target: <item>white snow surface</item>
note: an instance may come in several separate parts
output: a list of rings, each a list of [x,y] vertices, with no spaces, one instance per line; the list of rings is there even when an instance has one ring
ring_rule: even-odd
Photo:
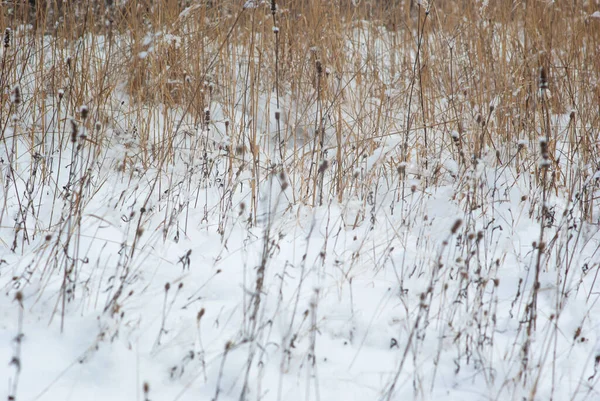
[[[508,187],[507,175],[497,180],[499,196],[493,210],[473,212],[473,228],[485,233],[481,243],[451,235],[451,227],[464,212],[453,198],[457,184],[415,190],[391,213],[387,201],[378,200],[362,218],[363,201],[332,202],[315,208],[294,204],[276,176],[262,183],[258,224],[250,228],[236,206],[222,236],[219,232],[219,215],[214,208],[190,207],[185,232],[183,220],[163,238],[164,214],[169,211],[168,199],[157,200],[144,219],[145,231],[133,252],[133,235],[144,196],[143,177],[128,183],[121,174],[108,175],[84,210],[78,247],[77,279],[63,313],[61,290],[64,274],[46,256],[53,241],[31,236],[29,245],[10,252],[11,227],[2,227],[0,322],[0,376],[7,385],[15,376],[15,366],[8,363],[16,353],[20,311],[15,296],[17,289],[23,293],[22,330],[18,400],[119,399],[142,399],[142,383],[148,382],[150,400],[238,399],[243,392],[248,399],[275,400],[457,400],[520,399],[527,396],[534,382],[539,399],[596,399],[596,356],[600,353],[596,279],[598,264],[598,227],[581,222],[580,240],[566,238],[564,211],[573,206],[559,197],[552,202],[557,220],[547,233],[572,260],[569,272],[555,268],[556,260],[543,256],[536,331],[528,338],[525,320],[535,267],[535,252],[531,245],[539,236],[539,223],[529,216],[530,203],[521,201],[525,183]],[[254,319],[255,287],[266,240],[268,245],[260,304]],[[458,249],[462,240],[472,242],[470,268]],[[521,372],[524,345],[528,342],[531,365],[525,373]],[[206,198],[219,201],[218,187],[206,187]]]

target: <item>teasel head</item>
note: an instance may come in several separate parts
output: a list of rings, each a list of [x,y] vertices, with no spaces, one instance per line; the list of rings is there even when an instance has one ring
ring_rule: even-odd
[[[273,16],[276,14],[277,7],[276,2],[276,0],[271,0],[271,12]]]

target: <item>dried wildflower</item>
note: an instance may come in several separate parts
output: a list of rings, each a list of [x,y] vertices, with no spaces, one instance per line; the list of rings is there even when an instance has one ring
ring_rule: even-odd
[[[211,116],[210,115],[210,110],[207,106],[204,111],[204,121],[205,125],[209,126]]]
[[[287,179],[287,178],[284,172],[282,170],[279,174],[279,179],[281,184],[281,188],[284,192],[288,187],[289,185]]]
[[[462,224],[462,219],[457,219],[454,223],[451,229],[452,234],[455,234],[458,230]]]
[[[86,120],[89,114],[89,110],[87,106],[83,105],[80,108],[80,112],[82,120]]]
[[[539,139],[540,148],[540,152],[542,159],[540,163],[540,167],[543,168],[548,168],[550,165],[548,146],[548,142],[546,138],[543,137]]]
[[[402,175],[403,174],[404,174],[406,170],[407,164],[406,162],[402,162],[398,165],[397,170],[398,174]]]
[[[544,90],[548,89],[548,79],[547,72],[546,68],[542,66],[539,71],[539,80],[538,84],[540,90]]]
[[[21,93],[20,88],[19,86],[15,86],[12,93],[11,98],[12,103],[16,106],[18,106],[21,102],[22,98],[21,97]]]
[[[322,64],[320,60],[317,60],[316,63],[316,70],[318,75],[322,75],[323,71],[323,69]]]
[[[4,34],[4,38],[3,43],[4,41],[4,47],[6,48],[10,47],[10,38],[11,30],[10,28],[6,28]]]
[[[76,121],[72,118],[70,119],[71,127],[71,142],[73,142],[73,143],[77,141],[77,135],[79,130]]]
[[[318,172],[320,174],[324,173],[328,167],[329,165],[328,161],[327,160],[323,160],[319,167]]]

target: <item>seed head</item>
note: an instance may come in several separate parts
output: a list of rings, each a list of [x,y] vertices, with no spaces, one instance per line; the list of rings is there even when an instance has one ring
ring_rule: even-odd
[[[319,167],[318,172],[320,174],[324,173],[328,167],[329,165],[328,161],[327,160],[323,160]]]
[[[316,63],[316,70],[318,75],[321,75],[323,73],[323,69],[322,64],[320,60],[317,60]]]
[[[455,234],[458,230],[462,224],[462,219],[457,219],[454,223],[451,230],[452,234]]]
[[[76,121],[72,118],[70,119],[71,127],[71,142],[75,143],[77,141],[78,127]]]
[[[13,89],[12,95],[11,97],[12,103],[16,106],[18,106],[21,102],[21,93],[20,88],[19,86],[15,86]]]
[[[210,110],[207,106],[204,111],[204,119],[205,125],[208,125],[210,122],[210,118],[211,118],[210,114]]]
[[[3,43],[4,41],[4,47],[6,48],[10,47],[10,38],[11,30],[10,28],[6,28],[4,34],[4,38]]]
[[[544,90],[548,89],[548,79],[547,72],[546,68],[542,66],[539,71],[539,82],[538,82],[540,90]]]
[[[89,114],[89,110],[87,106],[83,105],[80,108],[80,112],[82,120],[86,120]]]

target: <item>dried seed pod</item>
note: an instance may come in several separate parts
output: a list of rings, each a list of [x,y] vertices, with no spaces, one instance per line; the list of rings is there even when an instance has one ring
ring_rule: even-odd
[[[539,80],[538,85],[539,83],[539,89],[542,90],[548,89],[548,77],[546,67],[542,66],[539,71]]]
[[[317,60],[316,63],[316,70],[318,75],[322,75],[323,71],[323,69],[322,64],[320,60]]]
[[[454,223],[451,229],[452,234],[455,234],[458,230],[462,224],[462,219],[457,219]]]
[[[73,118],[70,119],[71,129],[71,142],[75,143],[77,140],[78,130],[78,126],[76,122]]]
[[[82,120],[86,120],[89,114],[89,110],[87,106],[83,105],[80,108],[80,112]]]
[[[10,38],[11,30],[10,28],[6,28],[4,34],[4,38],[3,43],[4,41],[4,47],[6,48],[10,47]]]
[[[20,88],[19,86],[15,86],[12,93],[11,100],[14,105],[17,106],[21,103],[22,98],[21,97],[21,93]]]
[[[329,162],[327,160],[323,160],[319,167],[318,172],[320,174],[324,173],[327,169],[329,165]]]

